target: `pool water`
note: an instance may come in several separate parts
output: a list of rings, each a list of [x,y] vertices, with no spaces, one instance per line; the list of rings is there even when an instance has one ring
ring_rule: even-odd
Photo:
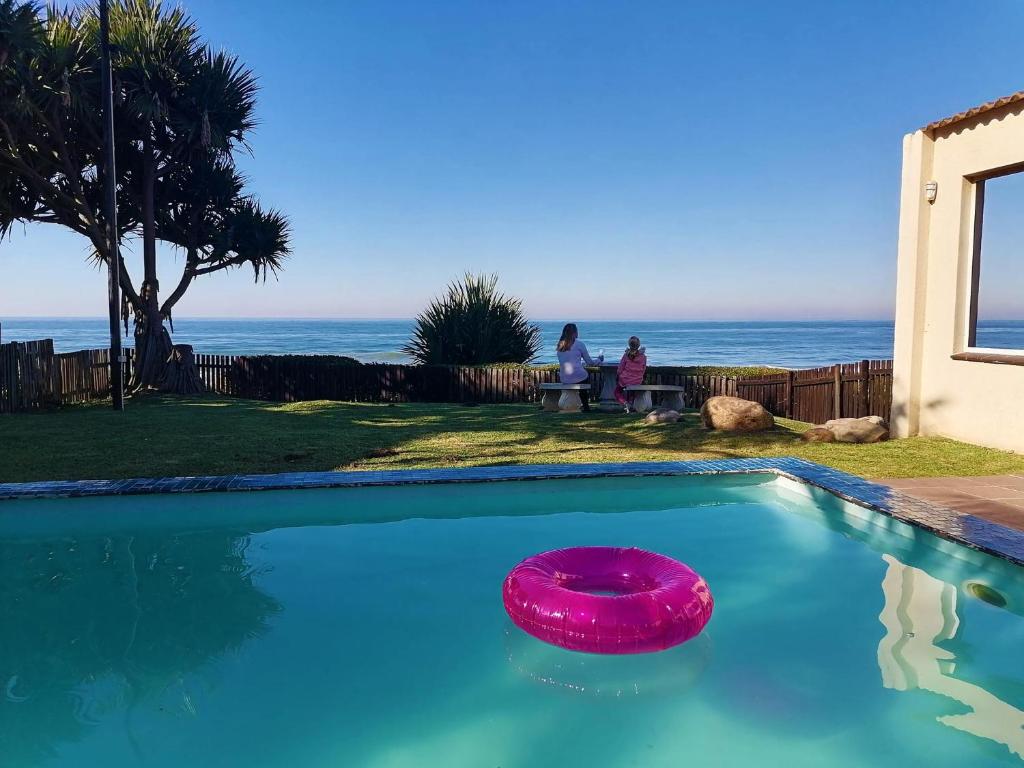
[[[18,501],[0,504],[0,766],[39,766],[233,766],[515,768],[706,766],[998,766],[1024,763],[1024,577],[1019,569],[787,480],[756,476],[607,478],[374,488]],[[502,608],[501,583],[508,570],[530,553],[579,544],[639,546],[682,559],[705,577],[715,597],[715,613],[701,637],[661,654],[593,657],[548,646],[515,629]]]

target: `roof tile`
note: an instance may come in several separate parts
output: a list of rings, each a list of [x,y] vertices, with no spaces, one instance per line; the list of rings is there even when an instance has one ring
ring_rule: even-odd
[[[943,119],[928,124],[921,130],[928,132],[971,118],[1004,106],[1024,101],[1024,90],[1008,95]]]

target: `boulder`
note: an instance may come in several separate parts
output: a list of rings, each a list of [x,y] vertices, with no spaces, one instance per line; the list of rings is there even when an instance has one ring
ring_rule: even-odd
[[[814,427],[801,434],[801,439],[808,442],[831,442],[835,441],[835,436],[832,431],[824,427]]]
[[[701,418],[704,428],[729,431],[746,432],[760,431],[772,428],[774,424],[773,416],[759,403],[731,396],[715,396],[706,401],[701,409]]]
[[[648,413],[645,417],[644,421],[648,424],[673,423],[678,421],[680,417],[680,413],[676,410],[664,408],[656,408]]]
[[[873,443],[887,440],[889,436],[888,429],[884,425],[884,421],[876,417],[869,416],[861,418],[845,418],[828,420],[823,427],[831,432],[837,442],[854,443]]]
[[[876,424],[888,429],[888,425],[886,420],[883,417],[875,415],[869,415],[871,416],[862,417],[862,420],[868,421],[872,423]]]

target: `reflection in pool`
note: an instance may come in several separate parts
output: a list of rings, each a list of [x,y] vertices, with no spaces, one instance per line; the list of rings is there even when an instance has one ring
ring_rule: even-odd
[[[878,645],[878,660],[884,687],[899,691],[924,690],[946,697],[968,709],[962,714],[937,715],[936,720],[944,725],[1002,744],[1019,757],[1024,758],[1024,712],[991,693],[980,685],[955,676],[958,662],[956,651],[942,646],[957,641],[965,628],[957,612],[958,590],[954,585],[942,581],[917,568],[905,565],[890,555],[882,555],[888,567],[881,587],[886,601],[879,618],[887,632]]]
[[[207,531],[200,534],[144,533],[136,536],[121,534],[90,538],[0,538],[0,604],[4,609],[0,628],[0,678],[4,699],[0,706],[0,753],[5,767],[41,764],[62,751],[63,743],[78,740],[112,714],[120,711],[128,738],[133,738],[133,716],[140,707],[164,711],[170,716],[193,717],[202,691],[216,684],[218,659],[266,631],[268,621],[281,607],[255,585],[259,575],[246,561],[249,536]]]
[[[517,673],[537,683],[583,695],[610,697],[635,696],[678,696],[690,688],[709,664],[712,654],[712,642],[709,636],[701,635],[684,644],[660,653],[641,655],[617,655],[582,653],[563,649],[536,639],[509,622],[506,628],[506,651],[509,663]]]

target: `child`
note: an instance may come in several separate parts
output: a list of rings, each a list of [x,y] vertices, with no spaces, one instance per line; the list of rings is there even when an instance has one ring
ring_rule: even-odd
[[[627,393],[624,387],[642,384],[647,364],[645,348],[641,346],[639,338],[635,336],[631,336],[628,342],[628,346],[619,362],[617,372],[617,385],[614,392],[616,400],[625,407],[628,413],[633,401],[634,393]]]

